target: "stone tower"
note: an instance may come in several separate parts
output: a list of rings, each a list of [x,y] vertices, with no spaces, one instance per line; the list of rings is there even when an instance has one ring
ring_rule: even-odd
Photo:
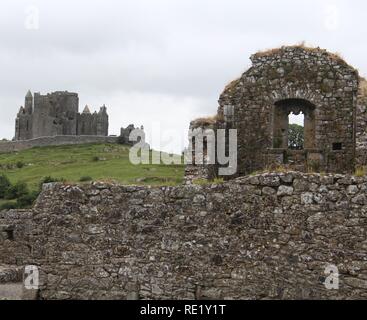
[[[15,136],[15,140],[27,140],[32,138],[32,123],[33,103],[33,99],[32,92],[28,91],[25,98],[25,102],[24,107],[20,107],[16,120]]]
[[[33,112],[33,96],[30,90],[28,90],[28,91],[25,98],[25,109],[24,107],[26,114],[27,114],[31,115]]]
[[[97,135],[96,132],[96,124],[94,118],[94,116],[92,115],[88,106],[85,106],[84,110],[83,111],[78,117],[78,135]]]
[[[97,136],[104,136],[108,135],[109,117],[108,119],[107,109],[105,105],[103,105],[100,109],[99,113],[97,115]]]
[[[55,92],[51,94],[43,95],[39,93],[35,93],[34,97],[33,124],[32,137],[34,138],[47,136],[66,135],[77,135],[77,119],[79,100],[77,93],[61,92]]]
[[[81,115],[79,112],[79,98],[77,93],[71,93],[66,91],[62,92],[60,91],[45,95],[39,93],[35,93],[34,98],[29,90],[25,98],[25,106],[21,107],[17,116],[16,121],[15,140],[27,140],[41,137],[65,135],[89,135],[108,136],[108,116],[106,106],[101,107],[100,112],[92,114],[87,106]]]

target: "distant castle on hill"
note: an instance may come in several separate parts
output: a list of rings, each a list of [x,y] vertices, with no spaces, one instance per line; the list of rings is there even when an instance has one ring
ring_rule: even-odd
[[[33,98],[32,92],[28,91],[25,100],[25,105],[21,107],[16,118],[15,133],[15,141],[28,140],[37,138],[63,135],[86,136],[108,136],[109,119],[106,106],[104,104],[98,112],[91,113],[87,105],[83,112],[79,114],[79,98],[77,93],[71,93],[66,91],[62,92],[59,91],[45,95],[39,93],[35,93]]]

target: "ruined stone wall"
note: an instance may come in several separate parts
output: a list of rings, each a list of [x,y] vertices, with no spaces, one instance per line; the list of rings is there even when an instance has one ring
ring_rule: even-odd
[[[78,115],[78,135],[97,135],[97,131],[96,114],[87,113],[83,113]]]
[[[184,180],[184,184],[192,184],[196,181],[214,180],[217,176],[217,172],[216,157],[214,148],[216,135],[215,130],[215,119],[211,118],[200,118],[190,123],[189,145],[187,151],[187,164],[185,168]]]
[[[206,165],[186,165],[185,169],[184,178],[184,184],[188,185],[198,183],[215,179],[215,173],[216,175],[215,168],[211,169],[213,167]]]
[[[312,149],[305,153],[305,166],[310,162],[317,162],[318,167],[313,169],[318,172],[326,171],[339,173],[353,171],[355,160],[355,122],[359,77],[357,71],[338,57],[323,50],[295,46],[282,48],[256,54],[251,57],[252,67],[237,80],[228,85],[220,98],[219,115],[223,116],[225,107],[234,107],[234,121],[233,128],[238,130],[239,160],[239,175],[243,176],[258,170],[262,170],[273,163],[274,151],[278,151],[280,161],[278,165],[287,164],[284,154],[286,150],[277,150],[281,144],[276,141],[275,126],[279,126],[276,116],[276,104],[290,104],[292,108],[298,103],[313,105],[314,110],[309,120],[308,127],[313,136]],[[285,125],[282,131],[285,135],[288,129]],[[337,150],[340,145],[342,150]]]
[[[44,137],[28,140],[20,141],[4,142],[0,142],[0,152],[4,153],[9,152],[19,151],[36,147],[50,146],[67,145],[79,144],[96,143],[117,143],[117,137],[93,136],[53,136],[49,137]]]
[[[31,138],[32,136],[32,116],[33,115],[25,113],[22,109],[18,114],[16,119],[15,130],[15,140],[26,140]]]
[[[97,135],[103,136],[107,136],[108,135],[109,123],[109,117],[107,113],[107,109],[105,105],[101,107],[99,113],[97,114],[96,121],[96,129]]]
[[[23,266],[29,263],[31,259],[32,244],[30,239],[36,230],[33,225],[33,210],[11,210],[9,211],[0,211],[0,265],[14,265]]]
[[[34,99],[34,109],[32,117],[32,138],[62,135],[77,135],[77,118],[79,102],[78,96],[76,93],[62,92],[54,92],[54,93],[43,95],[35,92]]]
[[[358,178],[340,175],[303,175],[299,173],[267,174],[238,179],[221,185],[165,187],[147,187],[121,186],[96,183],[92,185],[76,186],[58,184],[46,185],[33,211],[33,230],[29,243],[32,258],[27,261],[41,267],[43,283],[40,294],[43,299],[123,299],[127,298],[156,299],[199,299],[210,298],[261,299],[265,298],[286,299],[367,298],[367,211],[367,178]],[[324,285],[325,267],[330,264],[337,265],[340,273],[340,290],[327,290]]]
[[[367,83],[364,79],[361,84],[359,90],[357,110],[356,117],[356,167],[362,167],[367,165]]]
[[[108,136],[109,122],[106,105],[103,105],[98,113],[91,114],[88,107],[81,115],[78,111],[79,107],[79,98],[77,93],[61,92],[55,92],[45,95],[35,92],[34,99],[30,91],[26,94],[25,103],[25,107],[21,107],[18,113],[15,123],[15,140],[20,141],[34,139],[44,137],[69,135],[73,136],[80,135]]]

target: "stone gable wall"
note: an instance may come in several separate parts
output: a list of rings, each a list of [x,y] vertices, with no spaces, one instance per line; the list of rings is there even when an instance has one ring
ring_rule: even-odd
[[[219,185],[164,187],[143,187],[100,184],[77,186],[57,184],[46,185],[33,210],[31,233],[27,239],[31,254],[26,262],[41,266],[43,283],[40,293],[42,299],[137,299],[228,299],[328,299],[367,298],[367,179],[340,175],[305,175],[299,173],[267,174],[238,179]],[[340,273],[340,290],[327,290],[324,285],[325,267],[330,264],[337,265]],[[5,242],[0,252],[0,262],[12,255],[10,242]]]
[[[238,150],[239,176],[243,176],[268,167],[274,164],[273,149],[277,149],[273,134],[276,123],[275,114],[275,103],[297,99],[311,104],[315,107],[314,116],[314,149],[306,154],[306,167],[312,162],[317,161],[317,167],[313,168],[316,172],[350,173],[354,171],[355,157],[355,124],[359,79],[358,72],[340,59],[324,50],[316,49],[307,49],[300,47],[285,47],[265,54],[259,54],[252,56],[252,67],[239,78],[228,85],[220,98],[219,118],[224,118],[225,108],[229,106],[234,108],[234,118],[230,128],[238,129]],[[333,144],[342,144],[342,150],[333,151]],[[282,159],[277,165],[287,164],[287,161]],[[276,150],[283,157],[284,150]],[[226,125],[219,122],[219,126]]]

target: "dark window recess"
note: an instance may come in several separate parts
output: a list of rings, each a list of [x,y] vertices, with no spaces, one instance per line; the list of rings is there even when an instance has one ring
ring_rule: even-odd
[[[14,230],[10,229],[9,229],[5,231],[7,235],[7,239],[11,241],[14,241]]]
[[[338,151],[342,150],[342,143],[333,143],[332,147],[333,149],[333,151]]]

